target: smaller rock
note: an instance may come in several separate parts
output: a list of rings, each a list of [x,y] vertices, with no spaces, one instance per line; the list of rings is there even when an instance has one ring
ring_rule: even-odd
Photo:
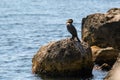
[[[101,48],[97,46],[93,46],[91,48],[92,49],[93,60],[95,62],[95,64],[98,64],[99,66],[103,66],[103,68],[105,69],[104,67],[107,66],[102,64],[106,64],[109,65],[109,69],[110,69],[110,66],[112,67],[113,64],[115,63],[116,60],[117,60],[118,54],[119,53],[119,50],[117,50],[111,47],[107,47],[107,48]],[[106,70],[108,70],[107,68]],[[102,67],[101,67],[102,68]]]

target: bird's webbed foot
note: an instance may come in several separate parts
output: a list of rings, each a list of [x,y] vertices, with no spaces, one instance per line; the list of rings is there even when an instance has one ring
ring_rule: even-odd
[[[73,37],[69,39],[72,41],[75,39]]]

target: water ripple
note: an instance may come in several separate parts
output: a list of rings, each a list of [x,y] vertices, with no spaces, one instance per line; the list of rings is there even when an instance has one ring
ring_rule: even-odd
[[[74,24],[78,31],[78,34],[80,38],[81,36],[81,22],[82,18],[89,14],[99,12],[106,12],[109,8],[116,7],[120,7],[120,1],[118,0],[114,1],[110,0],[80,0],[59,0],[61,1],[55,0],[0,0],[0,50],[0,80],[45,80],[41,78],[43,77],[36,77],[38,76],[32,74],[31,70],[32,64],[32,59],[33,55],[37,52],[40,47],[41,46],[51,41],[59,40],[64,38],[71,37],[71,36],[67,31],[65,24],[66,24],[66,20],[70,18],[74,19]],[[94,80],[101,80],[106,73],[107,72],[97,71],[93,70],[94,78]],[[72,79],[76,80],[76,78]],[[55,79],[51,79],[49,80],[53,80]],[[87,5],[88,7],[85,6]]]

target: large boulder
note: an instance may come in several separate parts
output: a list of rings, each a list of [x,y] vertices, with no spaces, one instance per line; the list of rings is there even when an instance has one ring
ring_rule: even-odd
[[[38,54],[35,54],[32,60],[32,69],[33,73],[40,74],[44,74],[48,76],[91,76],[92,74],[93,63],[92,60],[92,55],[91,50],[89,46],[85,44],[82,44],[76,41],[72,41],[69,39],[65,39],[55,42],[50,42],[50,43],[46,45],[41,47],[37,53]]]
[[[111,46],[117,49],[120,49],[120,41],[119,43],[120,39],[120,8],[113,8],[111,9],[106,13],[105,14],[99,13],[89,15],[85,18],[83,18],[82,23],[82,37],[83,41],[84,41],[91,45],[91,46],[95,45],[103,48],[106,47]]]
[[[112,68],[104,79],[105,80],[120,80],[120,54],[116,62],[113,66]]]
[[[101,48],[97,46],[92,46],[91,48],[92,50],[93,60],[95,63],[96,64],[100,66],[102,66],[105,64],[109,65],[109,68],[110,70],[112,66],[115,62],[116,61],[120,51],[111,47],[103,48]],[[103,68],[104,68],[105,67],[103,67]],[[107,70],[108,70],[108,69],[107,68]]]
[[[111,67],[113,65],[112,69],[105,78],[105,80],[120,80],[119,73],[120,75],[120,56],[118,57],[118,53],[120,52],[120,41],[119,43],[120,39],[120,8],[113,8],[109,10],[104,14],[102,13],[98,13],[89,15],[85,18],[83,18],[82,23],[82,40],[89,44],[91,46],[92,46],[93,61],[98,64],[102,67],[106,66],[107,63],[107,66]],[[117,60],[117,56],[118,58]],[[115,65],[114,63],[115,61]]]

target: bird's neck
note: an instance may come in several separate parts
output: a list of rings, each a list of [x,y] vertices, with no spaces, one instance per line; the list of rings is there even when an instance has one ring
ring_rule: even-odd
[[[67,25],[72,25],[72,23],[67,23]]]

